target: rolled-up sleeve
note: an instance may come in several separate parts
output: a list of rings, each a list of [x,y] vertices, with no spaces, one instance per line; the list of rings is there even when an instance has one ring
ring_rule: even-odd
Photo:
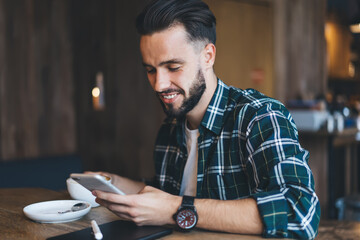
[[[271,103],[257,110],[248,124],[246,145],[247,159],[246,169],[252,191],[252,196],[257,202],[258,207],[264,226],[263,237],[280,237],[310,239],[316,238],[320,217],[320,205],[314,189],[314,181],[312,173],[308,165],[309,153],[304,149],[299,144],[297,131],[289,113],[282,105]]]

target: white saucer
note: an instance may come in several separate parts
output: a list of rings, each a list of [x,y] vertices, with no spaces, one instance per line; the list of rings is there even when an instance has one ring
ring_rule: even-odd
[[[37,222],[44,223],[58,223],[74,221],[79,219],[85,215],[91,210],[91,206],[88,202],[76,200],[56,200],[54,201],[50,201],[35,203],[24,207],[23,211],[26,216],[31,219]],[[61,212],[71,209],[72,206],[78,203],[84,203],[88,206],[86,208],[78,211],[59,214]]]

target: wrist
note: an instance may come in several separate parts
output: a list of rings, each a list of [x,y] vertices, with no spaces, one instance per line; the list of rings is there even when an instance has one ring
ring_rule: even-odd
[[[174,199],[171,200],[171,207],[170,211],[169,224],[176,224],[176,223],[173,217],[174,213],[176,213],[180,206],[181,206],[182,200],[182,196],[175,196],[174,194]]]
[[[180,206],[176,212],[173,216],[174,220],[180,231],[189,231],[195,227],[197,223],[198,219],[197,211],[195,205],[194,206],[195,197],[191,196],[186,196],[185,194],[182,198],[182,201]]]

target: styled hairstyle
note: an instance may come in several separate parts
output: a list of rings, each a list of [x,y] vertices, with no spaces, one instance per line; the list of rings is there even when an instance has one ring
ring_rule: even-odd
[[[140,35],[147,35],[167,29],[178,24],[182,24],[187,31],[189,40],[193,42],[202,41],[215,44],[216,40],[216,18],[210,10],[207,4],[199,0],[155,0],[149,3],[136,18],[136,26],[137,30]]]

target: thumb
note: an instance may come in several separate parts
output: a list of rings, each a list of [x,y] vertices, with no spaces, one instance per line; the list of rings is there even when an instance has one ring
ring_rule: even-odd
[[[150,186],[146,186],[138,193],[140,194],[144,194],[145,193],[157,191],[158,189],[155,188]]]

